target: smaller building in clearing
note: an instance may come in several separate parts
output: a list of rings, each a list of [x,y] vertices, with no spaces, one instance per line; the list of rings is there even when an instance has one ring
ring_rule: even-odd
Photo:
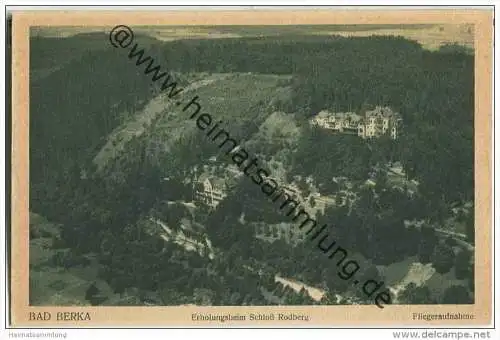
[[[201,174],[196,179],[193,184],[193,200],[197,203],[207,206],[211,209],[215,209],[220,202],[225,198],[236,184],[238,179],[241,175],[241,172],[233,166],[229,166],[225,168],[217,168],[209,166],[204,166]]]

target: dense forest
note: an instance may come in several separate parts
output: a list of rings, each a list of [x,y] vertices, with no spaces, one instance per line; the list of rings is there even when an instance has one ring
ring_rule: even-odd
[[[408,175],[420,179],[430,198],[440,199],[444,196],[448,202],[473,199],[473,144],[473,119],[474,97],[473,56],[444,48],[438,52],[425,51],[417,43],[395,37],[379,37],[357,38],[288,36],[290,37],[180,41],[152,47],[150,53],[157,56],[158,63],[165,68],[186,72],[251,72],[295,75],[293,101],[289,109],[300,111],[308,118],[323,108],[358,111],[367,105],[389,105],[402,114],[406,132],[400,145],[408,147],[401,152]],[[71,151],[84,146],[92,151],[118,123],[118,113],[134,111],[151,96],[151,81],[122,54],[112,50],[92,52],[44,79],[42,83],[34,82],[31,87],[32,118],[38,128],[32,131],[33,148],[48,145],[54,157],[59,157],[55,150],[62,144]],[[65,95],[45,89],[65,88]],[[34,54],[32,58],[35,65],[39,54]],[[35,158],[45,152],[33,152]],[[89,152],[74,153],[83,156]]]
[[[410,199],[380,184],[375,191],[366,191],[352,211],[327,210],[322,218],[335,222],[337,235],[355,250],[378,263],[389,263],[417,254],[423,263],[431,261],[441,273],[455,267],[462,277],[473,277],[469,257],[463,253],[455,260],[450,252],[452,244],[438,241],[431,229],[401,231],[402,219],[427,217],[437,223],[445,221],[450,205],[473,200],[474,56],[459,50],[445,47],[438,51],[424,50],[418,43],[397,37],[380,37],[352,38],[290,35],[288,36],[235,39],[174,41],[166,43],[151,41],[146,44],[161,66],[182,74],[197,72],[218,73],[232,72],[293,75],[291,101],[279,103],[280,109],[305,126],[308,119],[322,109],[360,112],[373,105],[386,105],[401,113],[404,124],[403,133],[397,143],[389,140],[367,142],[348,136],[333,136],[305,127],[287,166],[288,173],[313,177],[328,190],[330,177],[342,175],[357,180],[365,180],[374,167],[385,162],[400,160],[409,179],[416,179],[420,183],[418,196]],[[150,79],[120,51],[104,49],[100,46],[83,51],[68,48],[74,54],[70,61],[49,74],[30,83],[30,209],[64,225],[62,239],[75,256],[91,252],[101,254],[102,276],[118,292],[130,287],[152,290],[164,289],[165,283],[176,281],[165,302],[175,298],[175,290],[187,290],[182,296],[193,296],[197,281],[207,282],[206,288],[217,292],[207,304],[265,303],[260,293],[250,287],[261,279],[273,291],[271,273],[294,274],[306,282],[325,285],[331,294],[345,291],[342,281],[332,281],[328,266],[317,272],[311,269],[324,262],[314,249],[292,248],[279,242],[268,248],[260,240],[250,241],[252,234],[239,222],[240,212],[248,210],[245,200],[255,188],[248,188],[244,181],[204,223],[215,245],[226,252],[219,263],[207,264],[195,256],[185,260],[194,268],[210,268],[209,273],[197,269],[195,276],[184,272],[181,263],[166,265],[164,259],[173,257],[177,250],[167,249],[142,233],[139,221],[159,207],[162,201],[185,199],[189,191],[182,178],[192,165],[206,158],[190,143],[173,148],[161,163],[151,163],[144,154],[147,136],[131,140],[122,156],[126,178],[118,184],[109,173],[96,173],[92,160],[111,132],[122,123],[139,112],[157,92]],[[43,63],[49,46],[31,49],[30,61],[34,67],[55,67]],[[410,286],[404,298],[410,303],[429,302],[428,293]],[[272,221],[284,221],[265,203],[253,205],[253,211]],[[265,278],[243,269],[243,265],[269,266]],[[218,287],[232,281],[242,293],[235,297],[231,291],[217,291]],[[473,242],[473,225],[470,215],[463,217],[467,222],[469,241]],[[168,168],[174,175],[165,183],[158,185]],[[367,263],[366,275],[378,275],[374,266]],[[293,303],[309,303],[310,299],[303,293]],[[125,269],[132,260],[138,272],[131,273]],[[95,41],[103,35],[78,36]],[[454,301],[451,292],[445,301]],[[54,44],[36,40],[34,44]],[[208,296],[199,292],[197,299]],[[332,296],[324,303],[334,303]],[[191,303],[187,298],[177,303]]]

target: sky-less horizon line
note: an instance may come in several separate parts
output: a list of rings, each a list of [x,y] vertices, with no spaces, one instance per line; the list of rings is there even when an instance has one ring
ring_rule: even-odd
[[[474,49],[474,26],[470,24],[437,24],[355,24],[305,25],[196,25],[156,26],[150,25],[134,26],[134,31],[139,34],[147,35],[162,41],[190,39],[243,38],[265,36],[277,36],[289,34],[322,35],[321,36],[335,35],[355,37],[374,35],[401,36],[408,39],[417,41],[424,47],[430,49],[436,49],[443,45],[453,43],[466,46]],[[113,25],[103,26],[65,26],[43,27],[37,26],[31,27],[30,33],[32,37],[71,37],[79,34],[100,32],[107,33],[112,29]]]

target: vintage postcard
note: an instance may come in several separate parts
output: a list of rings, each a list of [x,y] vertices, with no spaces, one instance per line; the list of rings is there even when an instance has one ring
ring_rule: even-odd
[[[462,326],[489,325],[492,317],[492,183],[491,158],[493,39],[493,11],[489,9],[360,8],[353,10],[334,9],[184,10],[141,11],[15,11],[12,15],[12,98],[11,265],[10,278],[11,324],[16,327],[209,327]]]

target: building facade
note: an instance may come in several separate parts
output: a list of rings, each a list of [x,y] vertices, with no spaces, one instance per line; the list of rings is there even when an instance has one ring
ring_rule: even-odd
[[[324,110],[318,113],[311,121],[312,125],[327,129],[339,133],[356,135],[362,138],[378,138],[384,135],[389,135],[393,140],[397,139],[401,129],[402,121],[399,113],[393,112],[391,108],[378,106],[374,110],[366,111],[363,116],[352,112],[331,112]]]
[[[269,242],[273,242],[277,240],[282,240],[289,244],[297,244],[305,240],[305,233],[298,228],[296,224],[292,223],[279,223],[277,224],[259,224],[254,226],[255,236],[259,239]]]
[[[234,187],[242,174],[236,167],[232,165],[216,169],[217,168],[205,165],[201,170],[201,174],[197,176],[193,184],[193,201],[199,204],[207,206],[211,209],[215,209],[222,200],[226,198],[229,193]]]
[[[194,201],[202,204],[207,206],[212,209],[215,209],[220,202],[227,196],[227,192],[225,186],[220,185],[219,181],[212,181],[208,178],[204,178],[199,180],[194,183],[193,192],[194,190]]]

